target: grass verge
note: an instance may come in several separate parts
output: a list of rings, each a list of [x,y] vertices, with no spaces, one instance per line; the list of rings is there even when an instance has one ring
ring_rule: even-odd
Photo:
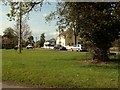
[[[39,87],[46,88],[50,87],[59,88],[117,88],[118,86],[118,65],[117,63],[99,64],[93,64],[88,62],[84,62],[81,60],[90,59],[91,57],[91,55],[83,52],[72,52],[60,51],[48,50],[40,49],[28,50],[24,49],[22,52],[22,54],[17,53],[15,50],[3,50],[2,53],[2,78],[3,82],[8,82],[24,86],[33,87]]]

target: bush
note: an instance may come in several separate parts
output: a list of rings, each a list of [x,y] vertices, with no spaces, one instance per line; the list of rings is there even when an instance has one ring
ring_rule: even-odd
[[[2,49],[13,49],[15,45],[13,44],[3,44],[2,47]]]

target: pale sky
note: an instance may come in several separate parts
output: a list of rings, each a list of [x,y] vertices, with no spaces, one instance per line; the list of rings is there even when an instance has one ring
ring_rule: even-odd
[[[27,21],[30,27],[31,32],[32,30],[32,36],[33,34],[35,41],[37,36],[37,40],[41,39],[40,38],[40,36],[43,32],[44,34],[45,32],[46,40],[48,40],[52,38],[57,38],[55,37],[59,34],[58,33],[56,30],[57,25],[56,27],[56,22],[55,20],[50,23],[46,24],[45,22],[45,18],[44,17],[49,14],[50,14],[50,12],[55,10],[56,8],[56,2],[51,2],[51,5],[46,4],[44,5],[43,6],[41,10],[41,11],[36,12],[34,11],[31,12],[29,16],[30,20]],[[3,35],[3,31],[8,27],[14,27],[15,23],[15,21],[9,21],[7,16],[6,15],[9,11],[9,6],[6,6],[0,5],[0,21],[2,17],[2,19],[1,24],[3,25],[0,25],[1,30],[0,31],[0,35]],[[2,8],[2,14],[1,11],[1,6]]]

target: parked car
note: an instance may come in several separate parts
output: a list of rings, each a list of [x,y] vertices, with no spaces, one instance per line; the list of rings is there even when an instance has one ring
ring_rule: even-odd
[[[25,47],[28,49],[32,48],[31,49],[34,47],[30,44],[29,44]]]
[[[80,44],[76,44],[75,46],[71,46],[70,49],[72,51],[87,51],[85,48],[85,46]]]
[[[60,48],[62,46],[60,45],[55,45],[54,48],[55,50]]]
[[[66,47],[62,46],[58,49],[61,50],[67,50]]]
[[[16,51],[18,49],[18,45],[17,44],[14,48]]]
[[[56,50],[67,50],[66,47],[65,47],[61,45],[55,45],[54,48]]]

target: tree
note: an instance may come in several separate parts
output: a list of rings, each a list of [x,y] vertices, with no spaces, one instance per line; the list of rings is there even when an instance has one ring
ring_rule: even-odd
[[[29,36],[28,39],[29,42],[30,40],[31,44],[34,39],[34,37],[33,36]]]
[[[3,33],[5,34],[2,36],[8,36],[10,38],[14,37],[14,30],[10,27],[8,27],[8,29],[7,27]]]
[[[30,30],[30,26],[28,24],[26,19],[24,19],[21,24],[22,24],[22,28],[21,33],[22,41],[27,41],[28,37],[30,37],[32,32]],[[20,23],[19,20],[17,20],[15,25],[14,26],[14,31],[16,36],[19,36],[20,34],[20,30],[19,32],[20,26],[19,28]]]
[[[109,60],[107,52],[111,46],[112,42],[116,39],[119,38],[120,22],[120,3],[116,2],[112,2],[96,3],[98,2],[87,3],[69,2],[62,2],[64,3],[59,3],[57,7],[58,8],[56,12],[51,13],[47,19],[48,20],[56,19],[57,17],[59,24],[59,26],[63,25],[68,28],[69,27],[75,28],[73,29],[77,31],[77,33],[80,33],[81,38],[85,38],[86,41],[90,43],[93,48],[94,52],[93,54],[96,59],[104,61]]]
[[[3,47],[6,48],[12,48],[17,44],[17,40],[18,38],[19,37],[15,36],[14,30],[10,27],[6,28],[4,32],[2,33],[4,33],[3,38]],[[5,40],[4,38],[5,36]],[[4,44],[5,44],[5,45],[4,46]]]
[[[42,33],[40,39],[40,47],[43,47],[44,46],[45,38],[45,33]]]
[[[19,51],[21,54],[21,50],[22,46],[25,46],[25,42],[26,42],[29,36],[31,36],[32,31],[31,33],[30,28],[30,26],[28,24],[26,19],[24,18],[22,22],[21,20],[21,25],[22,27],[20,31],[20,20],[19,19],[17,20],[15,25],[14,26],[14,30],[15,34],[18,38],[18,41]]]
[[[28,39],[27,43],[30,44],[32,44],[33,47],[34,43],[34,37],[33,36],[29,36]]]
[[[41,10],[41,8],[43,4],[43,1],[45,0],[40,0],[40,2],[33,2],[35,1],[31,2],[19,2],[20,1],[16,2],[13,2],[9,0],[2,0],[3,4],[5,5],[9,5],[10,7],[10,11],[7,15],[10,19],[11,20],[17,20],[16,16],[17,17],[18,17],[20,12],[20,7],[21,9],[21,11],[22,15],[26,15],[32,11],[33,10],[37,11]],[[21,5],[19,4],[21,3]]]
[[[80,13],[79,7],[76,6],[79,6],[79,3],[58,3],[57,6],[57,10],[53,12],[46,17],[46,21],[49,22],[53,19],[57,19],[58,21],[57,20],[58,30],[62,31],[64,29],[73,29],[75,38],[74,42],[75,40],[75,46],[77,43],[77,38],[79,34],[79,11]],[[73,12],[71,12],[72,9]]]
[[[82,13],[80,13],[84,15],[84,17],[83,17],[85,21],[84,22],[82,18],[81,21],[83,21],[84,25],[83,26],[84,29],[81,30],[81,34],[83,35],[80,35],[84,38],[86,38],[90,41],[94,48],[94,57],[98,60],[107,61],[109,60],[107,52],[112,45],[112,42],[116,40],[115,39],[119,38],[118,35],[119,35],[120,23],[120,16],[119,18],[120,14],[117,12],[120,11],[120,7],[119,3],[91,3],[93,4],[89,4],[86,9],[85,15]],[[86,13],[90,10],[91,12],[91,14]]]

